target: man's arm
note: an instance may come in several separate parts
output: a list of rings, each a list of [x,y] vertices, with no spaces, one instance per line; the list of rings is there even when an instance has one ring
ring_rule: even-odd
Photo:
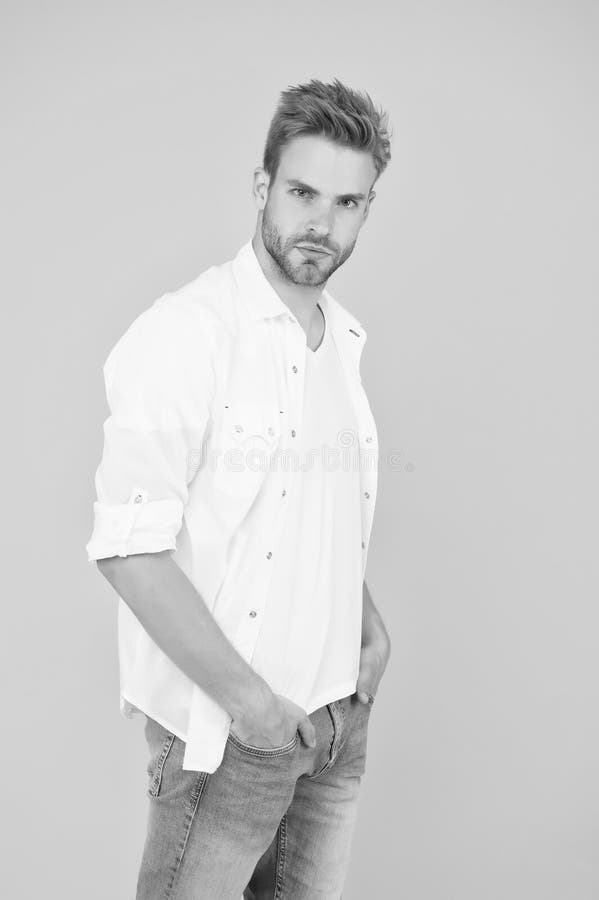
[[[189,462],[191,450],[202,446],[211,415],[211,403],[216,387],[210,328],[189,334],[186,320],[165,304],[154,305],[136,319],[112,349],[103,369],[110,416],[104,425],[104,450],[95,481],[99,498],[94,505],[94,531],[87,547],[89,557],[130,608],[154,642],[195,683],[201,687],[235,719],[247,712],[259,712],[274,696],[264,680],[258,677],[226,638],[201,596],[171,556],[189,498]]]
[[[178,565],[173,561],[170,551],[154,553],[144,553],[123,557],[116,556],[97,560],[97,567],[131,609],[149,635],[160,648],[189,678],[203,689],[235,719],[253,712],[258,718],[274,696],[267,683],[248,665],[226,637],[198,592]]]
[[[377,646],[381,651],[385,651],[389,654],[391,648],[390,639],[385,627],[381,616],[376,608],[365,580],[363,583],[363,605],[362,628],[362,646]]]
[[[360,702],[369,703],[369,694],[375,695],[390,656],[391,648],[391,642],[382,619],[373,601],[365,580],[363,586],[363,600],[362,633],[360,665],[360,671],[356,689]]]
[[[292,701],[273,692],[236,651],[216,622],[202,598],[172,557],[189,499],[189,461],[191,451],[202,446],[211,418],[211,405],[216,386],[215,353],[208,322],[205,329],[189,330],[185,316],[179,317],[177,308],[164,303],[153,305],[136,319],[112,349],[103,367],[110,416],[104,424],[104,449],[95,480],[98,496],[94,506],[94,529],[86,551],[161,650],[231,716],[238,738],[259,747],[271,748],[287,742],[298,728],[305,742],[312,745],[315,728],[304,710]]]

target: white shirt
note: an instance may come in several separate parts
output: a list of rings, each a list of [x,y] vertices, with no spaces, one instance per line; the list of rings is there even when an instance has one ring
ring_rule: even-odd
[[[306,346],[302,434],[297,435],[299,472],[294,492],[286,498],[288,505],[285,527],[272,562],[273,568],[263,621],[251,661],[252,668],[262,675],[273,691],[291,698],[309,713],[325,704],[354,692],[359,672],[362,614],[362,576],[361,529],[360,476],[356,451],[358,426],[334,341],[326,323],[323,340],[315,351]],[[248,528],[252,527],[250,512]]]
[[[89,560],[172,549],[172,556],[202,597],[218,624],[243,658],[250,664],[263,626],[273,570],[272,561],[279,551],[288,520],[289,500],[297,494],[301,480],[298,449],[303,432],[307,349],[305,332],[265,276],[249,240],[232,260],[210,268],[178,290],[164,294],[136,318],[110,351],[103,367],[109,416],[104,423],[104,449],[95,478],[94,527],[86,548]],[[232,717],[190,678],[154,643],[126,603],[119,596],[118,621],[121,711],[126,717],[140,709],[186,741],[183,769],[214,772],[222,760]],[[336,348],[357,424],[361,532],[357,549],[360,592],[366,567],[378,482],[378,439],[376,426],[359,374],[360,358],[367,336],[362,324],[324,289],[319,301]],[[251,510],[252,531],[242,527]]]

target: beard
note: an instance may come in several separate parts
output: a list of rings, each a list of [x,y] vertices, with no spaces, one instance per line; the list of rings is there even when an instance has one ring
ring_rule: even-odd
[[[340,255],[323,256],[318,260],[305,259],[296,263],[292,262],[291,255],[297,243],[307,243],[317,246],[319,241],[310,236],[294,235],[285,239],[270,216],[267,204],[263,212],[261,231],[262,240],[265,248],[271,257],[279,272],[279,277],[296,285],[304,285],[315,286],[325,285],[330,277],[347,259],[351,255],[357,239],[343,249]],[[329,246],[320,242],[322,246],[328,250],[333,250]]]

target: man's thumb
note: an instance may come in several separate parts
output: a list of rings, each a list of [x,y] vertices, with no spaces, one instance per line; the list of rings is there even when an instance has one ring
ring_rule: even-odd
[[[316,743],[315,727],[307,715],[306,717],[299,726],[299,730],[304,743],[308,746],[313,748]]]

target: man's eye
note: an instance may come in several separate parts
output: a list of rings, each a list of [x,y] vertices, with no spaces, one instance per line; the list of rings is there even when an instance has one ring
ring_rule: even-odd
[[[297,196],[297,192],[303,196],[306,195],[307,197],[308,193],[305,189],[295,188],[297,189],[292,189],[292,192],[295,192]]]
[[[357,206],[356,201],[350,198],[346,198],[341,202],[344,204],[346,203],[353,204],[353,206]],[[349,207],[345,207],[348,208],[352,208],[351,206]]]

